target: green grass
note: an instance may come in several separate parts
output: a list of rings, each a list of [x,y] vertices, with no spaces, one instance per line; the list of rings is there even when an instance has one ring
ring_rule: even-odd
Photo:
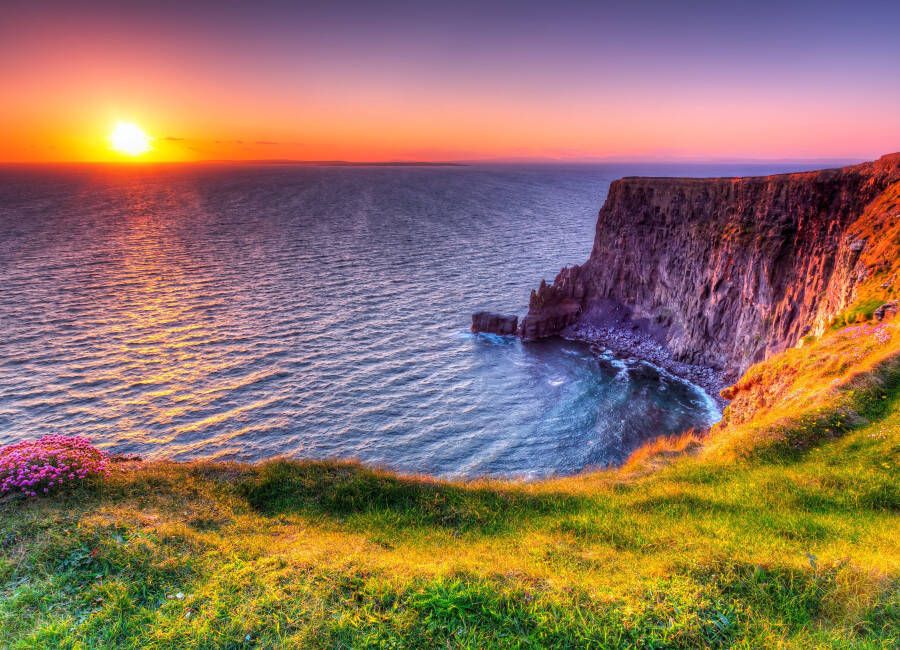
[[[699,455],[680,457],[658,471],[641,475],[607,472],[533,484],[489,482],[465,485],[392,475],[349,464],[278,461],[262,465],[124,463],[101,486],[50,499],[0,501],[0,648],[432,647],[826,647],[893,648],[900,642],[897,462],[900,434],[900,389],[889,382],[865,423],[838,436],[813,436],[809,445],[728,462]]]
[[[885,301],[879,297],[877,298],[869,298],[858,301],[850,307],[842,312],[834,318],[831,324],[831,329],[836,330],[854,323],[867,321],[871,319],[874,313]]]

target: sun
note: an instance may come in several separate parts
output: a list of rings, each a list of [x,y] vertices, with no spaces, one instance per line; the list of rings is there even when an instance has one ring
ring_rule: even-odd
[[[151,149],[151,138],[136,124],[129,122],[118,122],[109,137],[110,143],[113,150],[119,153],[131,156],[138,156],[145,153]]]

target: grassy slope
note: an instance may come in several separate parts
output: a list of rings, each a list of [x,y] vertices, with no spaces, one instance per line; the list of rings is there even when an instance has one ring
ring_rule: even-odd
[[[900,364],[892,362],[895,338],[844,367],[817,397],[799,396],[806,371],[845,348],[844,332],[830,335],[807,349],[793,380],[783,382],[781,399],[796,399],[808,412],[723,427],[700,452],[660,461],[658,455],[623,469],[528,485],[496,482],[464,485],[401,477],[346,464],[277,462],[260,466],[208,464],[122,463],[102,487],[52,499],[0,502],[0,647],[79,647],[466,646],[771,646],[896,647],[900,634],[897,461],[900,438]],[[738,407],[760,397],[750,383],[736,400]],[[862,379],[851,369],[872,361]]]
[[[856,234],[873,242],[863,255],[872,275],[858,293],[859,302],[835,319],[835,331],[755,366],[732,388],[726,420],[702,444],[688,436],[651,445],[623,469],[527,485],[511,483],[452,484],[375,472],[350,464],[278,462],[261,465],[122,463],[103,485],[73,494],[31,501],[0,500],[0,647],[362,647],[366,646],[571,647],[896,647],[900,641],[900,530],[897,462],[900,454],[900,318],[885,324],[861,323],[880,301],[895,299],[900,273],[900,182],[878,200]]]

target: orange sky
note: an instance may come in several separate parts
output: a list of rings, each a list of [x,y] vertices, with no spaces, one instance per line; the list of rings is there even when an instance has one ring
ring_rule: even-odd
[[[0,18],[0,161],[102,161],[126,159],[109,148],[108,135],[118,120],[135,121],[154,138],[152,151],[141,160],[178,161],[218,159],[395,160],[666,158],[870,158],[900,148],[900,44],[883,19],[849,22],[841,15],[782,14],[776,28],[763,15],[745,14],[743,27],[732,14],[675,15],[653,24],[653,14],[611,12],[565,18],[541,14],[541,5],[515,13],[415,12],[405,6],[366,15],[369,5],[338,2],[332,11],[261,2],[257,10],[198,4],[192,12],[174,5],[136,2],[130,9],[112,10],[119,5],[99,2],[75,9],[69,4],[13,2]]]

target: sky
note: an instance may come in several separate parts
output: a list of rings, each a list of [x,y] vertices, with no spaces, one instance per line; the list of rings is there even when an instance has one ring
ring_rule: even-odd
[[[765,2],[717,1],[543,2],[333,0],[320,2],[253,0],[43,2],[39,0],[0,0],[0,162],[128,160],[110,148],[109,134],[120,120],[137,124],[152,137],[152,149],[139,159],[157,161],[276,159],[374,161],[399,160],[620,160],[869,159],[900,149],[900,2]]]

